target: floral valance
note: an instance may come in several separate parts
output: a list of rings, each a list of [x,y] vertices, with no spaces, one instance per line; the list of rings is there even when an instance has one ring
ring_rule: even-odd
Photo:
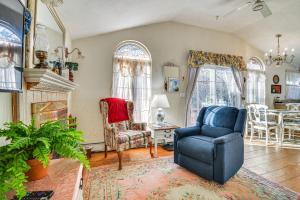
[[[137,59],[119,58],[115,57],[113,61],[114,67],[114,72],[118,72],[120,71],[123,76],[131,75],[132,76],[139,75],[147,73],[147,67],[151,65],[151,60]]]
[[[246,64],[242,56],[229,55],[225,54],[218,54],[209,52],[205,52],[201,51],[190,50],[188,60],[188,65],[191,67],[200,67],[205,64],[213,64],[221,66],[231,66],[235,67],[239,70],[244,71],[246,70]]]

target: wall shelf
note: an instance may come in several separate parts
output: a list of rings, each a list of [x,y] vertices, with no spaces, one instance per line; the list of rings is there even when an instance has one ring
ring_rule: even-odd
[[[32,90],[46,91],[61,92],[69,92],[74,90],[74,89],[79,85],[55,73],[48,69],[41,69],[27,68],[25,69],[24,70],[24,76],[27,87],[27,89]]]

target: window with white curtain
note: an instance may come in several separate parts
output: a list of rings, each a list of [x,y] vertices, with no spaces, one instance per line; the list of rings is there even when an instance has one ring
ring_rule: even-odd
[[[197,82],[193,91],[192,97],[190,105],[190,120],[191,125],[195,123],[199,112],[202,107],[213,105],[218,105],[239,107],[241,103],[240,93],[234,79],[233,73],[231,68],[213,65],[206,65],[201,67],[197,78]]]
[[[259,59],[252,57],[247,64],[247,84],[246,82],[247,88],[246,102],[250,104],[253,103],[261,104],[265,104],[265,85],[266,79],[264,67],[262,63]]]
[[[289,99],[300,99],[300,72],[288,71],[286,71],[286,98]]]
[[[148,122],[149,113],[150,109],[151,87],[151,56],[149,52],[145,46],[138,42],[134,41],[127,41],[120,44],[116,50],[114,54],[113,63],[113,79],[112,96],[135,102],[134,103],[134,120],[137,122]]]

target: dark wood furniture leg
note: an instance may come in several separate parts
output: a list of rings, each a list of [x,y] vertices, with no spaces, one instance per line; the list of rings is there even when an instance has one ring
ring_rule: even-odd
[[[107,145],[105,145],[105,158],[107,158]]]
[[[118,153],[119,163],[119,170],[122,170],[122,156],[123,152],[116,152]]]
[[[153,155],[152,149],[153,145],[151,140],[150,139],[148,144],[150,148],[150,152],[151,158],[154,158],[154,153]]]

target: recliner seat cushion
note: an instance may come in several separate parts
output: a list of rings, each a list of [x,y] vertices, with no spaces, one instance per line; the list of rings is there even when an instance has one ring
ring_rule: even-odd
[[[203,125],[201,128],[201,135],[214,138],[220,137],[231,133],[234,132],[230,129],[221,127],[213,127],[209,125]]]
[[[205,125],[209,125],[212,127],[220,127],[229,129],[234,130],[234,128],[236,121],[237,116],[239,111],[238,109],[233,107],[215,106],[211,106],[206,109],[203,121],[204,126]]]
[[[214,152],[214,145],[212,141],[215,138],[212,138],[204,136],[198,135],[200,136],[192,136],[180,139],[177,144],[178,152],[194,159],[211,165],[213,164]]]

